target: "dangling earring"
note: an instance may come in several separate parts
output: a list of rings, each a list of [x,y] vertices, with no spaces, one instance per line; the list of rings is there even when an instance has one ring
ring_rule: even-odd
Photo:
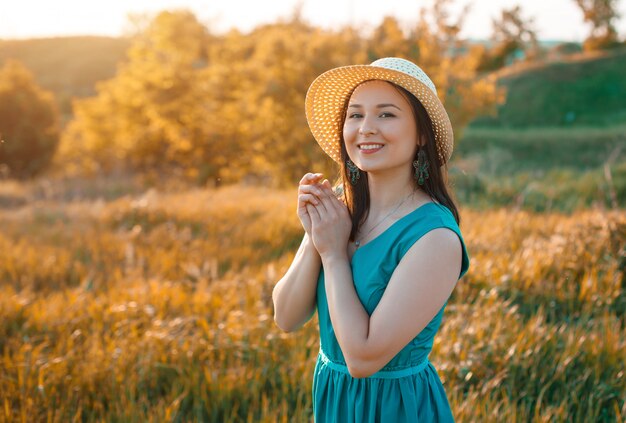
[[[350,181],[352,185],[356,185],[357,181],[360,177],[360,171],[358,167],[348,158],[346,161],[346,165],[348,169],[350,178]]]
[[[415,172],[414,176],[420,186],[424,184],[425,180],[429,178],[428,168],[430,163],[427,160],[425,151],[422,147],[418,152],[417,159],[413,161],[413,167],[415,168]]]

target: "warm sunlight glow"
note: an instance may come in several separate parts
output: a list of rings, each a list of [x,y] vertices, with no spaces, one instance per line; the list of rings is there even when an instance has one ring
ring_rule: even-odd
[[[248,0],[232,0],[221,2],[201,0],[114,0],[106,2],[87,2],[76,0],[59,0],[52,2],[26,0],[0,2],[0,38],[23,38],[77,35],[99,35],[120,36],[128,27],[127,14],[153,13],[166,9],[187,8],[216,31],[224,31],[233,27],[248,31],[259,24],[272,22],[291,15],[300,4],[304,18],[314,25],[328,28],[350,24],[366,29],[378,23],[385,15],[393,15],[403,22],[410,22],[416,19],[420,5],[430,3],[411,0],[389,0],[382,2],[347,0],[275,0],[264,2]],[[466,19],[462,35],[471,38],[485,38],[491,33],[491,18],[502,10],[520,4],[525,17],[534,18],[539,38],[545,40],[565,40],[582,41],[588,32],[578,8],[572,0],[553,0],[549,2],[542,0],[492,0],[488,1],[474,1],[472,8]],[[458,14],[468,0],[456,1],[452,9]],[[622,18],[617,24],[618,31],[623,34],[626,30],[626,24]],[[618,8],[622,16],[626,16],[626,2],[620,2]]]

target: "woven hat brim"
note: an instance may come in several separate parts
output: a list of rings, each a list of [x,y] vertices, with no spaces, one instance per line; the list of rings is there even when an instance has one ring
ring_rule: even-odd
[[[320,75],[310,86],[306,96],[305,105],[307,122],[314,137],[324,151],[337,163],[341,163],[340,134],[343,127],[342,115],[344,107],[355,88],[362,83],[369,80],[382,80],[394,83],[404,88],[410,92],[421,102],[431,119],[435,136],[440,163],[442,165],[448,161],[452,153],[454,143],[452,126],[448,115],[443,105],[435,93],[426,85],[414,77],[403,72],[370,65],[351,65],[332,69]]]

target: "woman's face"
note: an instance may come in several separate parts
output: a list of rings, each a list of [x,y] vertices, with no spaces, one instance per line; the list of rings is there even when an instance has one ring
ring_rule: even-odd
[[[417,148],[417,127],[410,103],[397,89],[388,82],[375,80],[366,82],[358,86],[353,93],[348,104],[343,130],[343,136],[349,157],[362,171],[373,172],[400,169],[406,171],[411,168],[409,164],[413,161]]]

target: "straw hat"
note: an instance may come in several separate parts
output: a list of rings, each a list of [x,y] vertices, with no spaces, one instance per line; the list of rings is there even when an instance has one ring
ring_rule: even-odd
[[[442,165],[448,161],[452,153],[453,147],[453,131],[449,117],[437,95],[435,85],[422,69],[408,60],[390,57],[376,60],[369,65],[357,65],[340,67],[327,71],[314,80],[308,90],[305,102],[307,121],[314,137],[326,153],[336,162],[341,163],[340,135],[343,129],[342,114],[349,98],[356,87],[363,82],[370,80],[382,80],[394,83],[404,88],[410,92],[419,100],[426,110],[432,122],[440,164]]]

